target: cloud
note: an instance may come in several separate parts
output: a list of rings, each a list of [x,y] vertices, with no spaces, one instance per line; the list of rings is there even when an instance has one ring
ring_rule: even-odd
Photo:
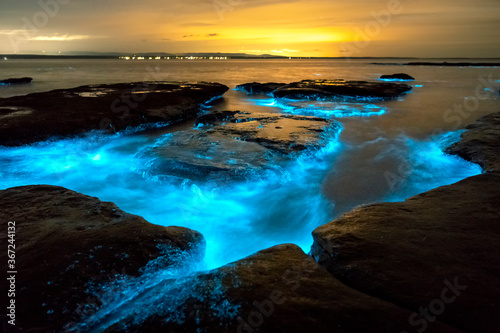
[[[220,35],[217,33],[211,33],[206,35],[208,37],[215,37]]]
[[[64,41],[81,40],[88,39],[91,37],[87,35],[63,35],[61,36],[36,36],[28,38],[28,40],[33,41]]]

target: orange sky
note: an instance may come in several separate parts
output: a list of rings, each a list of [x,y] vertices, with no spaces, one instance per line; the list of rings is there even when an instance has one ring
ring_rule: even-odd
[[[494,0],[368,0],[335,1],[331,0],[187,0],[180,1],[164,0],[41,0],[42,6],[36,1],[2,0],[0,4],[0,53],[53,53],[73,51],[114,52],[164,52],[177,53],[200,52],[221,52],[282,55],[289,56],[392,56],[441,57],[500,57],[500,1]]]

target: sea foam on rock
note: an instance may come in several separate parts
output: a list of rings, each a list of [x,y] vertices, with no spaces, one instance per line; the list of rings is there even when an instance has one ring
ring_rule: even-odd
[[[165,123],[171,123],[196,116],[200,110],[200,105],[221,96],[228,90],[227,86],[216,83],[141,82],[101,85],[91,85],[68,89],[64,89],[0,99],[0,145],[9,146],[19,146],[49,139],[80,135],[93,130],[104,130],[108,132],[119,131],[131,127],[160,122]]]
[[[32,332],[59,332],[70,322],[78,322],[82,316],[97,310],[102,300],[93,292],[92,288],[116,279],[120,276],[138,276],[153,261],[162,268],[178,264],[177,259],[199,261],[204,257],[205,240],[200,233],[183,227],[163,227],[149,223],[142,218],[122,211],[115,205],[56,186],[40,185],[10,188],[0,191],[0,223],[6,232],[8,221],[15,226],[15,267],[7,268],[7,249],[3,251],[1,266],[3,271],[17,271],[15,284],[16,318],[16,328],[21,331]],[[7,236],[2,232],[2,243],[7,248]],[[2,290],[9,290],[3,287],[7,282],[5,277],[2,281]]]

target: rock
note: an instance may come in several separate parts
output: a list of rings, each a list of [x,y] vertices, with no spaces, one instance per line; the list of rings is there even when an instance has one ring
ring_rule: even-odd
[[[460,141],[447,148],[446,152],[460,156],[462,158],[478,164],[486,171],[500,171],[500,111],[486,116],[471,124],[466,127],[467,131],[462,134]]]
[[[9,146],[18,146],[48,139],[79,135],[95,130],[117,131],[136,126],[160,122],[169,123],[196,116],[200,109],[201,104],[222,96],[228,87],[215,83],[197,83],[193,84],[169,82],[138,82],[104,85],[92,85],[13,97],[0,100],[0,145]]]
[[[287,85],[284,83],[277,83],[273,82],[267,83],[262,83],[252,82],[254,83],[250,83],[242,84],[237,86],[236,89],[237,90],[243,91],[249,94],[262,94],[271,95],[273,91],[274,91],[278,88]]]
[[[498,208],[500,196],[500,173],[492,173],[472,177],[455,184],[435,189],[408,199],[404,202],[375,204],[359,208],[334,221],[320,227],[313,231],[314,244],[311,251],[316,260],[337,278],[350,287],[408,309],[418,312],[420,307],[435,307],[430,313],[449,325],[468,332],[499,332],[500,326],[495,314],[500,313],[500,215]],[[419,316],[414,319],[422,322],[421,327],[428,321]]]
[[[253,175],[260,170],[265,170],[283,161],[289,160],[306,151],[315,151],[323,147],[328,143],[326,136],[340,133],[341,126],[336,121],[320,118],[270,113],[250,113],[238,111],[220,111],[201,116],[195,122],[196,129],[182,131],[166,135],[154,145],[139,155],[139,159],[147,159],[147,166],[143,171],[158,175],[164,175],[199,180],[214,180],[219,181],[228,178],[245,178]]]
[[[204,253],[204,238],[198,232],[178,227],[166,227],[150,224],[142,218],[122,211],[114,204],[80,194],[61,187],[42,185],[11,188],[0,191],[0,222],[2,226],[1,242],[6,248],[8,243],[7,232],[8,221],[15,221],[15,259],[16,281],[15,300],[17,305],[16,328],[27,332],[58,332],[69,322],[79,320],[81,315],[93,310],[102,302],[92,292],[92,286],[117,279],[118,275],[138,276],[146,265],[156,259],[157,263],[166,266],[175,264],[177,260],[200,260]],[[1,266],[3,273],[13,269],[7,269],[7,253],[6,249],[2,251]],[[3,278],[1,283],[3,291],[7,280]]]
[[[24,84],[30,84],[33,79],[29,77],[25,77],[21,78],[11,78],[4,80],[0,80],[0,85],[5,85]]]
[[[397,73],[399,74],[386,75],[382,75],[380,78],[381,80],[398,81],[414,81],[415,79],[415,78],[407,74],[401,73]]]
[[[164,294],[162,290],[151,290],[149,294],[154,295],[154,301],[149,303],[152,314],[148,310],[126,317],[104,332],[287,332],[399,332],[411,329],[408,319],[411,313],[392,304],[364,294],[350,288],[339,282],[295,245],[280,245],[259,252],[249,257],[215,270],[199,275],[189,283],[192,287],[190,296],[175,309],[183,315],[174,315],[170,307],[157,305],[170,304],[169,295]],[[430,324],[433,332],[459,332],[436,321]],[[214,290],[214,284],[219,287]]]
[[[393,99],[411,90],[411,86],[405,84],[356,81],[334,80],[302,80],[304,81],[292,83],[288,85],[280,87],[273,92],[273,96],[277,98],[284,98],[298,100],[306,99],[307,100],[325,100],[348,99],[362,100],[365,99]]]
[[[410,62],[408,63],[372,63],[375,65],[388,65],[395,66],[393,65],[408,66],[427,66],[450,67],[496,67],[500,66],[500,63],[490,62],[481,62],[477,63],[469,62],[460,62],[456,63],[442,62],[438,63],[434,62]]]

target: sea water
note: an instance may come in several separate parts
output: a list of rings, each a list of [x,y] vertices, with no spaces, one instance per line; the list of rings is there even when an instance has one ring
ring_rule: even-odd
[[[161,80],[174,81],[209,81],[222,83],[230,87],[224,98],[206,107],[206,112],[221,110],[297,114],[331,118],[339,122],[343,130],[325,135],[326,145],[319,151],[301,156],[289,162],[271,166],[269,172],[243,181],[227,180],[218,184],[189,181],[167,182],[147,172],[151,162],[141,152],[169,135],[193,127],[190,122],[148,132],[128,131],[109,136],[95,132],[80,138],[71,138],[13,148],[0,147],[0,189],[31,184],[58,185],[114,203],[127,212],[142,216],[152,224],[183,226],[200,231],[207,240],[206,257],[200,269],[212,269],[271,246],[283,243],[296,243],[307,253],[312,243],[311,230],[358,206],[378,202],[403,200],[413,195],[481,173],[479,166],[442,152],[444,148],[458,139],[464,127],[482,116],[499,110],[500,68],[412,67],[392,65],[373,65],[371,60],[279,60],[154,60],[146,61],[104,60],[14,60],[0,61],[0,78],[31,76],[35,80],[29,85],[0,87],[0,98],[91,84]],[[233,89],[239,84],[251,82],[291,82],[306,79],[336,79],[377,81],[381,74],[408,73],[416,78],[411,92],[392,101],[363,101],[311,102],[276,101],[268,96],[251,96]]]

